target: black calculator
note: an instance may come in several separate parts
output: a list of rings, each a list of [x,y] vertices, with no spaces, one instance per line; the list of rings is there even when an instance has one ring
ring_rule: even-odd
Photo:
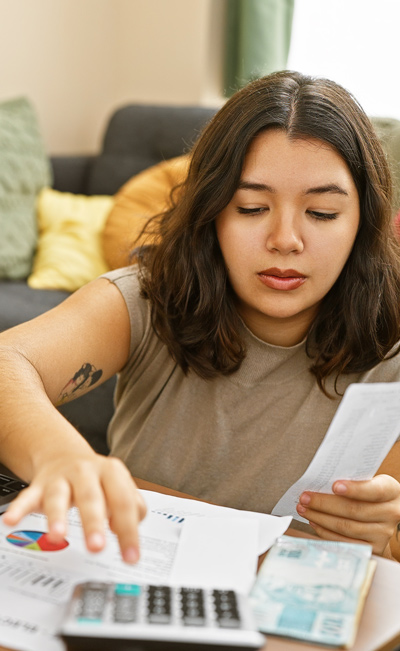
[[[206,589],[189,587],[172,587],[163,585],[133,584],[89,581],[76,586],[60,633],[69,651],[87,650],[128,651],[174,651],[202,649],[219,651],[226,650],[245,651],[265,646],[265,637],[258,632],[246,597],[231,590]]]

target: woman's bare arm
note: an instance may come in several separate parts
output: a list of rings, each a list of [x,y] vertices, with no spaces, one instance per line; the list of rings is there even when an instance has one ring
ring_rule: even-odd
[[[130,342],[130,324],[126,305],[118,289],[105,279],[99,279],[75,293],[62,304],[38,318],[2,333],[0,337],[0,444],[1,460],[31,485],[12,504],[4,518],[9,525],[13,524],[31,510],[43,510],[48,517],[50,532],[54,539],[65,534],[66,511],[74,503],[80,510],[88,547],[94,551],[104,546],[104,518],[108,516],[112,527],[119,537],[121,547],[125,560],[136,560],[138,546],[137,525],[145,510],[130,474],[119,460],[97,455],[75,429],[58,411],[54,405],[63,400],[63,393],[72,380],[77,388],[68,398],[90,390],[122,368],[128,359]],[[78,375],[82,369],[88,372],[86,379]],[[95,381],[90,386],[90,375],[96,372]]]

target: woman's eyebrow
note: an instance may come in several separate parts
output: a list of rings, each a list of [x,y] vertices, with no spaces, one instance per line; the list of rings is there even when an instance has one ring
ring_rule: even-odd
[[[266,192],[272,193],[276,193],[276,190],[270,186],[265,184],[254,182],[247,181],[243,180],[240,180],[237,189],[241,189]]]
[[[322,194],[326,193],[337,194],[348,196],[348,192],[340,186],[336,184],[328,184],[326,185],[318,186],[307,189],[304,193],[305,195],[312,194]]]
[[[348,192],[342,187],[337,184],[333,183],[324,185],[312,187],[304,191],[304,195],[324,194],[328,193],[331,194],[339,194],[344,196],[348,196]],[[255,182],[248,181],[244,180],[240,180],[237,189],[240,190],[242,189],[247,190],[264,192],[275,193],[277,192],[273,187],[266,184]]]

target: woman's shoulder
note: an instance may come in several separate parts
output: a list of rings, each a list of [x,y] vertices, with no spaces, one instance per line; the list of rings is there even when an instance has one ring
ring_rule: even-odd
[[[116,269],[103,274],[102,277],[108,280],[118,288],[126,302],[129,312],[134,309],[135,313],[139,309],[147,312],[148,306],[148,302],[141,297],[141,290],[138,265],[136,263],[129,266]]]
[[[120,286],[124,288],[127,287],[131,288],[132,286],[139,288],[139,281],[138,264],[133,264],[131,265],[111,270],[101,276],[102,278],[106,278],[111,282],[119,287]]]
[[[395,382],[400,381],[400,342],[398,342],[389,352],[384,359],[366,373],[366,381],[371,382]]]
[[[138,265],[133,263],[132,265],[116,269],[106,273],[101,277],[108,280],[116,286],[120,292],[126,304],[129,316],[131,328],[131,354],[141,343],[143,339],[153,333],[151,325],[150,308],[149,301],[141,296],[141,290]]]

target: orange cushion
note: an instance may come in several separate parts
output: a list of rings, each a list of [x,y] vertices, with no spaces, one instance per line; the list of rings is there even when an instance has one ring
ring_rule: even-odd
[[[143,171],[129,180],[116,194],[114,206],[108,216],[103,232],[103,254],[108,265],[112,270],[130,264],[130,251],[136,246],[143,242],[144,238],[139,236],[146,222],[149,218],[166,210],[169,204],[169,197],[171,190],[185,179],[189,167],[190,157],[186,155],[164,161]],[[146,243],[152,241],[146,236]]]

